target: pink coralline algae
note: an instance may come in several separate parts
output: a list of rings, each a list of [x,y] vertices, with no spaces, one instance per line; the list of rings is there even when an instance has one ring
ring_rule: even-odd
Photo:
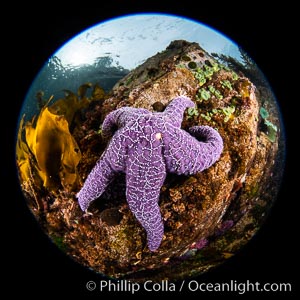
[[[223,222],[216,231],[215,235],[218,236],[222,235],[223,234],[234,226],[234,221],[232,220],[227,220]]]
[[[223,140],[216,130],[208,126],[195,126],[190,128],[188,132],[180,128],[182,122],[185,108],[194,107],[194,103],[187,97],[179,96],[172,100],[163,112],[151,112],[145,109],[138,108],[124,107],[116,110],[107,115],[102,125],[102,133],[104,138],[111,138],[108,146],[88,176],[82,188],[77,195],[81,210],[86,211],[90,203],[102,194],[118,172],[124,172],[126,176],[126,198],[132,212],[146,231],[147,235],[148,246],[151,251],[157,250],[161,243],[164,232],[164,227],[158,203],[161,188],[168,172],[177,174],[191,175],[208,168],[218,160],[223,149]]]
[[[193,244],[192,243],[191,249],[195,249],[199,250],[205,247],[209,244],[209,241],[205,238],[202,239],[198,241]]]

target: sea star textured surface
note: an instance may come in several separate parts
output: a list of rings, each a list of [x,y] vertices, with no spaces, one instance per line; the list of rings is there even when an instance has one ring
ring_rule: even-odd
[[[102,126],[103,137],[111,139],[106,149],[87,178],[82,188],[77,195],[80,207],[84,211],[88,208],[89,204],[101,195],[117,173],[123,171],[126,175],[126,198],[132,212],[146,231],[149,250],[154,251],[160,246],[164,232],[164,227],[158,203],[161,188],[164,182],[167,172],[188,175],[194,174],[208,168],[218,160],[223,149],[223,140],[216,130],[208,126],[195,126],[190,128],[188,132],[180,129],[185,109],[189,107],[194,107],[194,103],[187,97],[179,96],[171,101],[164,112],[151,112],[145,109],[125,107],[116,110],[107,115]]]

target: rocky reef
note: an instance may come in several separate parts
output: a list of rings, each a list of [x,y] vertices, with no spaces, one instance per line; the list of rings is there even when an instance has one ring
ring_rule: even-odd
[[[245,76],[242,71],[229,68],[208,53],[197,44],[184,41],[173,41],[166,49],[150,58],[119,81],[107,95],[100,88],[86,84],[79,88],[77,95],[69,92],[64,99],[54,102],[51,107],[46,103],[37,119],[26,123],[21,121],[17,145],[17,161],[22,189],[30,208],[45,231],[56,244],[77,262],[109,277],[142,280],[149,278],[154,280],[169,279],[173,280],[202,273],[219,264],[239,250],[259,229],[276,197],[280,180],[280,162],[282,158],[280,147],[280,124],[277,110],[272,94],[266,87],[254,85],[249,77]],[[80,209],[75,195],[108,144],[101,136],[101,125],[108,113],[125,106],[147,109],[151,111],[163,111],[170,101],[178,95],[186,95],[196,103],[195,108],[188,108],[185,113],[181,129],[207,124],[217,130],[223,139],[224,149],[219,160],[209,169],[191,176],[168,174],[161,189],[159,204],[165,227],[163,241],[156,252],[150,252],[146,245],[146,233],[128,208],[125,193],[125,176],[121,173],[100,198],[93,202],[89,210],[90,214],[84,214]],[[37,133],[47,139],[43,125],[47,118],[55,124],[56,132],[51,131],[51,139],[56,141],[57,147],[36,140]],[[87,89],[92,89],[91,96],[87,96]],[[67,100],[72,105],[65,105]],[[52,167],[49,172],[49,161]]]

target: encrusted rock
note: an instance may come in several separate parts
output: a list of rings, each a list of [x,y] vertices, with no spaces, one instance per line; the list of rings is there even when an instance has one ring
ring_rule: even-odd
[[[158,250],[153,253],[146,248],[146,234],[129,209],[126,201],[124,176],[120,175],[100,198],[94,202],[90,209],[91,215],[82,216],[73,191],[71,199],[66,199],[62,194],[54,195],[55,201],[47,211],[44,227],[50,235],[58,235],[64,243],[67,253],[80,263],[108,276],[141,280],[148,278],[164,279],[175,278],[174,268],[178,271],[179,277],[194,272],[204,272],[212,266],[228,257],[249,239],[257,231],[265,207],[270,206],[272,200],[267,197],[259,201],[262,184],[266,184],[268,179],[264,172],[268,166],[268,175],[272,176],[271,166],[275,159],[278,148],[276,143],[271,143],[258,127],[260,99],[256,89],[250,79],[223,66],[197,44],[184,41],[174,41],[162,52],[155,55],[127,75],[115,85],[110,96],[95,110],[86,109],[86,120],[76,130],[77,142],[82,153],[78,171],[83,182],[94,164],[105,149],[107,141],[102,140],[89,116],[101,123],[107,114],[116,109],[125,106],[147,109],[151,111],[162,111],[174,97],[185,94],[195,102],[196,108],[187,109],[182,125],[183,129],[198,125],[208,125],[219,131],[224,143],[224,149],[219,160],[209,169],[191,176],[168,174],[161,191],[159,204],[165,227],[164,237]],[[192,261],[185,270],[180,263],[184,260],[197,257],[198,250],[205,259]],[[231,238],[234,231],[238,239]]]

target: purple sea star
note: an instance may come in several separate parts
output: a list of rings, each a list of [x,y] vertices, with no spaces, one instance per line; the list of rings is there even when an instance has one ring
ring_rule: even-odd
[[[190,134],[180,128],[182,122],[185,109],[189,107],[194,107],[194,103],[187,97],[181,96],[172,100],[163,112],[151,112],[145,109],[125,107],[116,110],[107,115],[102,126],[102,133],[105,138],[112,137],[108,146],[88,176],[82,188],[77,195],[81,210],[86,211],[90,203],[102,194],[117,172],[126,172],[126,196],[129,207],[147,233],[148,246],[151,251],[155,251],[160,246],[164,233],[164,227],[158,203],[161,187],[164,182],[167,172],[178,174],[192,175],[209,167],[218,160],[223,149],[223,141],[218,132],[209,126],[194,126],[189,129]]]

